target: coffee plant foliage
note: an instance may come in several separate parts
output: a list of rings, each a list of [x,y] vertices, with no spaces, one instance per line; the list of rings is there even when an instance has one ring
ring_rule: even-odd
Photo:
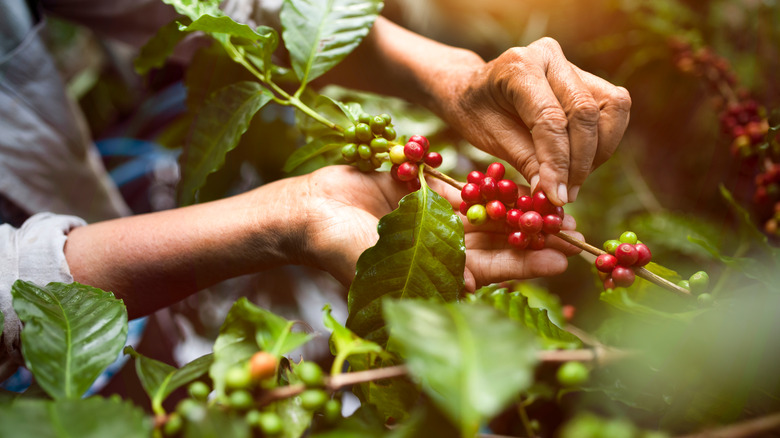
[[[315,337],[304,324],[284,318],[241,298],[233,304],[214,341],[213,352],[178,368],[126,348],[127,311],[114,294],[76,283],[39,286],[20,280],[13,285],[13,306],[24,325],[21,340],[25,364],[36,381],[24,394],[0,392],[0,436],[73,437],[257,437],[473,437],[492,429],[517,436],[608,437],[654,437],[693,432],[780,412],[780,378],[775,368],[780,355],[774,337],[780,330],[775,313],[780,306],[780,251],[755,224],[754,215],[721,184],[721,209],[732,215],[726,228],[708,217],[648,208],[647,195],[631,189],[613,160],[589,182],[605,189],[592,206],[572,205],[584,233],[603,240],[615,238],[629,225],[653,251],[654,261],[645,268],[667,282],[637,280],[631,287],[603,289],[593,265],[573,259],[567,277],[545,283],[512,281],[464,293],[465,245],[463,221],[449,203],[428,185],[429,173],[419,171],[420,188],[409,193],[378,225],[379,241],[361,255],[347,299],[348,315],[344,324],[323,308],[323,325],[329,330],[330,368],[322,378],[309,361],[294,354]],[[401,146],[409,135],[424,133],[459,178],[468,173],[447,162],[458,155],[481,170],[492,159],[459,142],[438,118],[398,100],[336,88],[314,89],[311,83],[342,61],[364,39],[384,5],[379,0],[284,0],[281,12],[281,31],[237,23],[218,8],[219,0],[163,0],[183,15],[148,42],[134,63],[141,74],[162,66],[180,41],[194,32],[213,42],[196,53],[183,79],[188,90],[186,115],[163,136],[166,144],[182,148],[178,203],[185,205],[226,196],[232,189],[237,166],[248,161],[267,179],[300,174],[342,161],[339,151],[352,141],[346,132],[367,113],[390,113]],[[117,397],[84,396],[97,377],[123,350],[132,360],[149,404],[139,406]],[[686,9],[671,0],[644,25],[650,35],[677,34]],[[673,294],[667,286],[687,279],[701,265],[713,278],[705,294]],[[572,385],[555,378],[561,363],[580,361],[588,369],[586,382]],[[362,402],[355,412],[342,412],[341,401],[346,387]],[[281,45],[290,54],[290,67],[278,65],[273,55]],[[273,370],[253,370],[257,357],[275,365]],[[187,388],[191,396],[173,405],[168,399]],[[778,126],[766,132],[770,146]],[[377,171],[391,170],[385,161]]]

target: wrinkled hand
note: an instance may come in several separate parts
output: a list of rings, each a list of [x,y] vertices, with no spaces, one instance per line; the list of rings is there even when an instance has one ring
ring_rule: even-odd
[[[354,278],[357,259],[364,250],[374,245],[378,241],[377,226],[379,219],[396,208],[400,199],[408,193],[405,186],[397,183],[384,173],[364,174],[348,166],[329,166],[306,176],[306,193],[301,196],[306,205],[304,234],[306,262],[329,272],[346,286]],[[473,291],[476,287],[500,281],[553,275],[561,273],[567,268],[567,256],[579,253],[578,249],[554,237],[548,237],[548,242],[553,248],[536,251],[518,251],[507,244],[503,224],[475,227],[462,218],[465,224],[466,260],[466,289]],[[460,203],[460,191],[429,176],[426,180],[433,189],[446,198],[454,206]],[[575,225],[573,218],[566,216],[563,228],[571,230]],[[575,231],[575,237],[582,238]]]
[[[437,111],[471,143],[489,153],[506,160],[520,171],[534,190],[539,186],[557,206],[575,200],[586,177],[613,154],[627,126],[631,101],[627,91],[578,68],[566,59],[558,43],[550,38],[543,38],[525,47],[510,49],[494,60],[484,64],[479,60],[451,69],[443,79]]]

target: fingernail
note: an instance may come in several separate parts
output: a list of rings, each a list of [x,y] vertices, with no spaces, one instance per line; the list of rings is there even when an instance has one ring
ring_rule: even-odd
[[[577,185],[579,186],[574,186],[569,189],[568,194],[569,201],[572,202],[576,201],[578,194],[580,190],[581,186]]]
[[[531,192],[534,193],[539,182],[540,178],[540,177],[538,174],[531,177],[530,184],[531,188]]]
[[[568,196],[566,184],[560,183],[558,187],[558,192],[557,190],[558,197],[564,205],[568,202]]]

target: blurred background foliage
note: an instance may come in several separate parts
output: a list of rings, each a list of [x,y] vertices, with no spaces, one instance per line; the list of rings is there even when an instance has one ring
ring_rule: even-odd
[[[708,79],[681,62],[681,42],[690,54],[711,53],[723,60],[731,78],[729,86],[738,100],[754,99],[770,127],[780,123],[771,113],[780,108],[780,1],[776,0],[387,0],[384,15],[416,32],[446,43],[472,49],[488,61],[512,46],[524,46],[546,35],[556,39],[571,62],[630,91],[633,103],[629,128],[615,156],[588,179],[576,202],[566,207],[588,242],[596,246],[630,228],[653,250],[654,261],[674,270],[682,279],[699,270],[708,270],[720,306],[706,313],[641,280],[630,289],[604,293],[590,261],[574,256],[565,275],[531,282],[558,295],[562,304],[576,308],[572,322],[600,336],[609,345],[649,349],[655,356],[600,371],[585,396],[563,397],[563,404],[585,404],[601,415],[629,418],[650,429],[687,430],[691,424],[713,424],[775,410],[780,390],[773,367],[778,355],[771,341],[780,331],[771,309],[777,309],[778,280],[778,239],[766,224],[772,220],[777,193],[756,204],[756,176],[767,170],[767,160],[778,162],[771,149],[779,144],[773,129],[762,140],[770,152],[749,156],[732,151],[735,138],[722,130],[721,114],[730,104]],[[209,93],[246,73],[209,50],[198,53],[189,67],[171,63],[141,79],[131,71],[133,51],[60,21],[49,21],[50,42],[73,96],[81,103],[96,141],[127,137],[151,141],[175,151],[189,131],[190,111]],[[203,292],[163,312],[159,323],[167,333],[179,333],[169,349],[180,364],[193,359],[215,334],[229,306],[238,295],[245,295],[287,317],[306,320],[321,333],[319,310],[326,301],[334,304],[334,317],[345,318],[344,290],[327,276],[304,268],[292,267],[236,280]],[[226,166],[209,178],[200,200],[219,198],[285,176],[281,169],[288,155],[302,143],[292,111],[271,104],[259,114],[237,148],[228,155]],[[427,111],[394,99],[331,88],[325,93],[337,99],[358,100],[369,113],[391,112],[400,135],[425,134],[444,157],[443,171],[463,179],[469,170],[484,168],[493,159],[462,141],[455,132]],[[140,203],[139,212],[174,207],[176,170],[158,173],[145,183],[159,186],[155,202]],[[542,401],[528,408],[531,415],[546,415],[551,407]],[[105,157],[109,167],[120,165],[125,158]],[[735,197],[732,204],[723,196],[721,186]],[[716,388],[706,385],[713,380],[724,383]],[[327,353],[326,341],[314,346]],[[619,404],[603,404],[606,399],[620,400]],[[755,359],[728,366],[745,357]]]

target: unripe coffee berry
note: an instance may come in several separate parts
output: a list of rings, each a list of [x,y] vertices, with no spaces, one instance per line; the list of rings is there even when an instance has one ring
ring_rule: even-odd
[[[315,410],[319,408],[327,401],[328,397],[326,392],[322,390],[318,389],[309,389],[300,394],[301,401],[301,405],[304,409],[309,410]]]
[[[256,352],[250,359],[249,364],[250,375],[252,380],[258,382],[256,381],[266,380],[276,375],[277,359],[274,355],[264,351]]]
[[[529,245],[531,249],[536,250],[541,250],[545,248],[546,246],[546,241],[545,236],[541,233],[539,233],[531,237],[530,245]]]
[[[384,120],[386,124],[387,125],[389,125],[392,121],[392,116],[386,113],[384,113],[380,115]]]
[[[523,212],[517,208],[508,210],[506,216],[506,220],[507,224],[513,228],[520,228],[520,224],[519,222]]]
[[[273,412],[262,412],[258,418],[257,423],[264,435],[271,436],[279,435],[283,431],[284,425],[279,415]]]
[[[358,117],[358,121],[359,123],[368,124],[370,123],[371,118],[370,114],[366,113],[361,113]]]
[[[371,140],[370,145],[371,149],[376,153],[388,152],[389,148],[389,144],[387,140],[381,137],[376,137]]]
[[[543,225],[542,230],[546,233],[551,234],[555,234],[559,232],[562,228],[562,219],[558,216],[553,214],[544,216],[543,221]]]
[[[434,168],[438,168],[442,164],[443,160],[442,155],[437,152],[430,152],[425,155],[424,160],[425,164],[429,166]]]
[[[472,183],[478,185],[481,183],[485,176],[482,172],[475,170],[471,172],[470,172],[467,177],[467,181],[468,183]]]
[[[638,255],[637,251],[632,244],[622,243],[617,248],[615,252],[615,256],[620,266],[629,267],[635,264],[638,259]]]
[[[580,362],[571,361],[565,363],[559,367],[556,373],[556,376],[559,383],[564,386],[578,386],[588,381],[589,371],[585,365]]]
[[[677,284],[678,286],[689,291],[690,291],[690,284],[688,280],[681,280],[677,282]]]
[[[395,129],[389,126],[386,126],[383,133],[382,132],[382,137],[388,140],[389,141],[395,140],[395,139],[397,135]]]
[[[416,163],[422,160],[424,155],[424,151],[423,146],[415,142],[410,141],[405,144],[404,149],[404,153],[408,160]]]
[[[350,143],[343,146],[341,150],[342,156],[347,162],[354,162],[357,158],[357,145],[353,143]]]
[[[708,306],[712,304],[714,300],[712,295],[708,293],[703,293],[699,295],[698,294],[697,300],[700,304],[704,306]]]
[[[520,226],[521,230],[529,234],[535,234],[542,230],[543,224],[543,218],[538,212],[534,211],[529,211],[522,214],[519,221]]]
[[[619,238],[620,242],[625,243],[632,244],[632,245],[637,243],[637,236],[634,232],[628,231],[624,231]]]
[[[368,145],[362,144],[357,147],[357,151],[359,156],[364,159],[369,159],[372,155],[373,154],[371,149]]]
[[[613,240],[608,240],[604,243],[603,248],[606,252],[611,254],[615,254],[616,248],[622,244],[619,240],[611,239]]]
[[[519,197],[516,203],[517,208],[524,212],[528,211],[533,210],[533,199],[531,196],[525,195]]]
[[[339,401],[334,399],[329,399],[325,404],[323,408],[323,412],[326,422],[332,423],[336,421],[342,417],[342,405]]]
[[[344,135],[345,139],[348,143],[352,143],[356,141],[357,140],[356,133],[356,128],[353,124],[352,126],[347,127],[344,132]]]
[[[179,413],[174,412],[169,416],[163,428],[163,433],[168,436],[173,436],[179,433],[182,428],[184,423],[182,417]]]
[[[517,184],[513,181],[506,179],[502,179],[497,182],[498,190],[498,199],[506,205],[509,206],[514,206],[517,200],[518,194],[518,189]]]
[[[211,391],[211,390],[207,384],[201,381],[195,381],[188,386],[188,390],[189,394],[193,399],[201,401],[205,401]]]
[[[494,220],[499,220],[503,219],[506,215],[507,210],[505,205],[499,200],[493,200],[486,203],[486,211],[489,217]]]
[[[324,381],[324,375],[322,370],[315,362],[304,362],[297,366],[295,372],[297,375],[305,385],[310,387],[315,386],[321,386]]]
[[[634,271],[630,268],[618,265],[614,269],[612,272],[611,277],[615,285],[619,287],[628,287],[632,285],[635,279],[635,275]]]
[[[405,161],[399,165],[398,172],[397,171],[398,177],[401,181],[409,181],[417,177],[418,173],[418,169],[417,165],[409,161]]]
[[[371,118],[369,123],[373,133],[378,135],[382,134],[386,125],[386,121],[380,116],[375,116]]]
[[[472,183],[467,183],[461,191],[461,196],[464,201],[470,204],[474,204],[479,202],[482,200],[480,188],[476,184]]]
[[[398,145],[394,145],[390,150],[389,155],[390,153],[390,159],[393,164],[399,165],[406,161],[406,156],[404,150],[404,146]]]
[[[233,409],[240,410],[248,410],[254,406],[254,401],[252,395],[248,391],[244,390],[238,390],[233,392],[229,396],[229,404]]]
[[[516,248],[521,250],[527,248],[530,243],[530,236],[522,231],[516,231],[509,234],[507,240],[509,244]]]
[[[467,214],[467,218],[470,223],[474,225],[481,225],[487,221],[487,214],[485,206],[478,204],[474,204],[468,209]]]
[[[493,177],[486,176],[482,181],[479,186],[482,197],[486,200],[492,200],[498,198],[498,191],[497,182]]]
[[[505,172],[505,168],[502,164],[498,162],[494,162],[489,165],[485,173],[487,177],[488,176],[493,178],[498,181],[504,178]]]
[[[700,294],[707,291],[709,284],[709,278],[708,274],[704,271],[699,271],[690,276],[689,280],[691,293]]]
[[[228,388],[235,389],[240,389],[248,387],[251,382],[251,375],[248,367],[245,363],[229,368],[225,375],[225,383]]]
[[[419,144],[423,147],[425,153],[429,152],[429,146],[430,146],[429,142],[427,138],[421,135],[412,135],[409,139],[410,142],[415,142]]]
[[[641,243],[636,243],[638,244],[633,245],[637,252],[638,256],[635,266],[641,267],[646,265],[650,262],[652,258],[652,254],[647,246]]]
[[[617,259],[614,255],[608,254],[601,254],[596,258],[595,265],[597,269],[601,272],[607,273],[611,273],[617,265]]]
[[[373,138],[373,134],[369,125],[365,123],[360,123],[355,127],[356,137],[358,141],[367,143]]]

